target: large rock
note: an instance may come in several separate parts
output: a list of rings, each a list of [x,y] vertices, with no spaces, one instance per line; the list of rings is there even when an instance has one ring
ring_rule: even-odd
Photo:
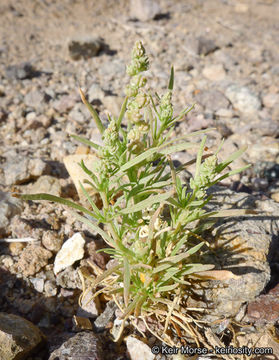
[[[37,90],[32,90],[25,95],[24,99],[24,103],[28,106],[32,108],[34,108],[42,110],[42,104],[47,100],[47,96],[46,95],[43,91]]]
[[[152,20],[156,15],[160,14],[161,9],[157,2],[153,0],[130,0],[130,16],[137,19],[141,21],[145,21]]]
[[[44,340],[44,336],[38,328],[30,322],[21,317],[11,314],[4,313],[0,313],[0,360],[23,360],[33,353],[36,349]]]
[[[82,183],[85,189],[92,198],[95,203],[100,203],[100,196],[94,191],[90,185],[84,182],[84,180],[92,181],[91,177],[84,172],[80,165],[81,161],[83,161],[86,167],[90,170],[93,168],[94,164],[98,159],[95,155],[91,154],[76,154],[67,156],[63,160],[64,164],[69,174],[73,181],[78,193],[80,200],[85,204],[88,202],[80,186],[80,182]]]
[[[104,358],[99,340],[93,332],[79,332],[61,345],[60,347],[52,352],[48,360],[67,360],[71,359],[78,360],[90,359],[91,360],[100,360],[104,359]]]
[[[26,79],[30,79],[34,77],[40,73],[33,67],[31,63],[27,62],[25,62],[20,64],[14,65],[10,65],[5,68],[6,76],[9,79],[22,80]]]
[[[209,89],[211,90],[203,90],[196,95],[196,100],[204,106],[207,110],[215,112],[221,108],[225,109],[229,106],[229,102],[226,98],[223,93],[219,91],[214,89]]]
[[[18,265],[22,273],[26,276],[28,276],[33,275],[40,271],[42,268],[48,264],[48,260],[52,257],[52,253],[48,250],[47,250],[40,246],[32,244],[30,244],[23,250],[20,256],[18,263]]]
[[[151,360],[155,359],[155,356],[151,351],[150,347],[141,341],[136,338],[132,336],[129,336],[126,341],[127,347],[128,352],[131,359],[132,360]]]
[[[80,277],[78,273],[78,270],[73,268],[71,265],[64,270],[57,274],[56,279],[56,284],[61,287],[65,289],[82,289],[82,285]]]
[[[70,40],[68,47],[70,55],[70,57],[74,60],[78,60],[82,58],[83,58],[87,59],[98,55],[99,51],[100,51],[103,44],[101,39],[96,37],[80,36],[79,36]]]
[[[5,184],[8,185],[20,184],[28,181],[32,179],[37,178],[42,175],[50,173],[50,168],[49,164],[40,158],[29,158],[26,156],[21,155],[15,152],[7,154],[6,161],[2,166],[4,172]]]
[[[261,102],[258,96],[252,92],[251,91],[250,89],[244,86],[240,86],[236,84],[232,84],[232,85],[228,87],[225,93],[226,96],[230,101],[235,109],[241,112],[246,113],[254,113],[259,110],[260,110],[261,106]]]
[[[98,331],[102,331],[105,329],[109,322],[113,321],[113,320],[115,316],[115,312],[117,308],[117,306],[113,301],[109,301],[106,305],[106,307],[103,313],[100,314],[95,321],[94,324],[97,330]]]
[[[218,220],[214,226],[210,236],[207,237],[207,241],[212,244],[212,252],[208,254],[205,262],[215,264],[215,269],[229,270],[238,277],[225,280],[213,280],[208,283],[209,287],[204,291],[197,291],[197,296],[205,296],[200,302],[190,301],[188,306],[205,307],[209,308],[210,320],[222,317],[233,317],[237,315],[243,303],[253,301],[264,289],[270,279],[270,269],[268,261],[270,258],[270,247],[273,246],[275,241],[278,246],[278,239],[275,238],[270,231],[270,221],[267,214],[262,213],[261,217],[253,215],[234,217],[229,217]],[[208,210],[233,209],[241,208],[246,209],[255,209],[258,204],[256,198],[246,193],[236,193],[230,190],[220,186],[216,186],[208,191],[214,195],[214,200],[208,206]],[[278,232],[279,228],[279,220],[274,221],[274,233]],[[272,204],[272,209],[277,206],[277,213],[279,213],[279,206],[271,200],[265,201]]]
[[[226,73],[224,68],[222,64],[213,64],[205,67],[202,72],[203,76],[209,80],[214,81],[219,81],[223,80],[226,76]]]
[[[61,187],[60,183],[58,179],[52,176],[46,175],[42,175],[44,176],[39,177],[37,181],[33,184],[29,186],[26,192],[32,194],[45,193],[57,196],[61,196]]]

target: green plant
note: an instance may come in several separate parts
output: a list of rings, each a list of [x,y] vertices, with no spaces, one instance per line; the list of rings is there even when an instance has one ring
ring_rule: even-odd
[[[205,263],[204,257],[209,245],[201,236],[204,230],[212,225],[212,218],[227,216],[226,211],[214,212],[207,212],[204,208],[211,198],[207,193],[208,188],[220,181],[247,168],[222,173],[224,169],[243,153],[244,149],[238,150],[222,163],[217,159],[222,143],[215,153],[204,155],[206,136],[201,140],[196,159],[175,168],[170,155],[198,145],[188,140],[212,130],[210,129],[199,131],[172,139],[175,124],[183,118],[193,107],[189,107],[180,112],[177,116],[173,116],[172,96],[174,81],[174,72],[172,67],[167,92],[161,96],[156,93],[154,98],[146,88],[147,79],[141,74],[149,68],[149,62],[141,42],[136,42],[132,54],[132,61],[127,67],[127,74],[131,76],[119,117],[108,117],[109,125],[105,128],[96,112],[80,90],[82,100],[90,111],[102,136],[104,145],[100,146],[86,139],[73,135],[74,139],[93,148],[98,158],[93,168],[88,169],[82,161],[80,165],[85,173],[90,176],[91,181],[86,181],[102,198],[102,207],[98,208],[84,188],[84,184],[80,183],[81,188],[88,201],[88,207],[49,194],[21,195],[22,200],[47,200],[61,203],[77,210],[75,217],[100,234],[109,247],[102,250],[116,260],[114,265],[94,278],[87,277],[84,293],[90,288],[95,290],[95,296],[102,293],[112,297],[122,311],[124,319],[141,317],[148,326],[146,319],[156,316],[165,320],[164,328],[158,336],[167,342],[172,343],[167,334],[168,326],[173,325],[179,328],[188,335],[193,335],[187,316],[185,297],[190,296],[193,285],[198,279],[212,277],[218,279],[218,271],[212,271],[214,265]],[[181,173],[186,167],[196,161],[195,175],[187,185],[181,182]],[[220,277],[234,277],[230,272],[220,271]]]

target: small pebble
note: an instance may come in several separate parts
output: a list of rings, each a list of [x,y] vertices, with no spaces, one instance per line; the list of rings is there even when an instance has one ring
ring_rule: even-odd
[[[65,242],[60,250],[57,254],[54,263],[54,273],[56,274],[62,270],[65,269],[73,264],[77,261],[83,258],[84,254],[84,249],[85,241],[81,234],[82,233],[77,233],[74,235],[69,239]]]

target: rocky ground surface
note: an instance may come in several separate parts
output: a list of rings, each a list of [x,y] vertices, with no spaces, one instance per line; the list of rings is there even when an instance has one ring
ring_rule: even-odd
[[[131,335],[118,345],[109,339],[108,334],[115,320],[116,305],[103,301],[77,305],[82,286],[78,272],[89,259],[104,269],[108,259],[95,251],[103,245],[100,240],[60,206],[46,203],[22,203],[8,194],[14,191],[27,192],[46,192],[78,200],[78,195],[63,162],[64,157],[81,151],[76,143],[69,138],[69,134],[78,134],[98,142],[98,132],[87,110],[79,98],[78,87],[82,87],[105,123],[107,111],[115,115],[119,112],[126,84],[125,65],[129,62],[131,49],[136,40],[141,39],[144,43],[150,58],[149,87],[161,94],[166,89],[171,65],[175,67],[175,84],[174,103],[177,111],[196,102],[196,107],[176,128],[176,135],[210,127],[216,127],[208,136],[207,146],[211,150],[215,150],[223,137],[224,144],[219,157],[224,158],[241,147],[248,145],[247,152],[232,166],[240,167],[251,162],[250,169],[225,181],[226,201],[220,201],[221,206],[230,203],[234,206],[250,206],[261,211],[262,216],[243,227],[245,240],[250,237],[255,250],[249,259],[249,265],[255,257],[263,275],[247,277],[240,287],[246,295],[237,299],[243,306],[237,315],[237,320],[246,324],[238,328],[243,337],[241,345],[272,346],[275,354],[279,356],[278,336],[279,306],[278,295],[279,255],[277,246],[279,223],[279,54],[279,0],[191,0],[125,1],[65,0],[57,2],[53,0],[8,0],[0,2],[0,239],[0,319],[0,352],[11,347],[3,359],[26,359],[30,360],[55,359],[89,359],[155,359],[150,350],[157,340],[151,336],[144,342],[139,332],[136,338]],[[212,345],[218,345],[220,334],[229,330],[229,322],[222,322],[213,335],[208,335]],[[193,158],[195,150],[177,154],[174,159],[183,162]],[[226,300],[234,299],[235,293],[223,295]],[[159,354],[157,359],[179,359]],[[226,315],[234,313],[221,307]]]

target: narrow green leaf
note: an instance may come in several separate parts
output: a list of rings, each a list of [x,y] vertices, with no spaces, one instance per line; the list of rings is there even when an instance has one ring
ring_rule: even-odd
[[[262,212],[251,209],[228,209],[226,210],[222,210],[216,213],[211,215],[210,218],[219,218],[235,216],[235,217],[248,215],[251,214],[259,214]]]
[[[79,142],[91,147],[95,148],[97,151],[100,147],[100,145],[96,144],[89,140],[80,136],[74,135],[75,134],[71,135],[70,136]]]
[[[175,207],[181,208],[179,207],[181,207],[179,203],[173,198],[170,198],[166,201],[169,203]]]
[[[176,274],[181,272],[181,269],[179,267],[175,267],[171,266],[173,267],[167,269],[161,277],[160,279],[162,284],[166,282],[170,279]]]
[[[87,101],[85,96],[80,87],[79,89],[80,95],[83,103],[86,105],[92,116],[95,122],[97,127],[102,135],[105,129],[96,111],[91,104]]]
[[[124,282],[123,280],[124,286],[124,301],[126,308],[128,305],[129,301],[130,283],[130,277],[131,279],[130,272],[130,268],[128,260],[125,256],[123,259],[124,270],[123,268],[123,276]]]
[[[215,128],[208,128],[208,129],[196,131],[179,137],[175,137],[171,140],[164,144],[164,147],[169,145],[173,143],[176,143],[182,140],[184,140],[188,138],[197,136],[202,134],[207,133],[213,130],[215,130]],[[197,146],[197,144],[193,144],[196,146]]]
[[[187,149],[192,148],[198,144],[192,143],[184,143],[186,142],[170,146],[169,147],[159,148],[159,152],[160,154],[169,155],[173,153],[182,151]]]
[[[87,179],[83,180],[84,185],[85,184],[89,184],[95,192],[98,192],[98,190],[95,185],[91,182],[88,180]]]
[[[172,65],[171,69],[171,73],[169,81],[168,89],[171,90],[173,90],[174,82],[174,68]]]
[[[97,186],[95,185],[94,187],[97,191],[97,187],[99,184],[97,176],[90,170],[87,168],[82,158],[81,163],[79,163],[79,164],[84,172],[91,177],[93,181],[97,184],[98,184]]]
[[[145,185],[141,184],[130,191],[127,200],[128,200],[134,196],[139,196],[137,195],[144,196],[148,194],[156,192],[156,190],[160,190],[163,187],[171,185],[171,181],[170,180],[168,181],[163,181],[155,183],[153,185],[145,187],[143,186]]]
[[[121,214],[128,214],[146,209],[147,207],[151,207],[152,205],[156,203],[160,203],[164,201],[170,197],[173,193],[173,190],[172,189],[171,191],[161,194],[148,197],[148,198],[138,203],[128,207],[127,208],[120,211]]]
[[[106,278],[110,275],[115,272],[123,265],[120,264],[118,264],[114,266],[113,267],[108,269],[103,273],[96,278],[93,284],[93,288],[94,288],[99,284]]]
[[[177,284],[176,282],[175,284],[164,286],[159,287],[157,290],[159,292],[168,292],[173,290],[179,286],[178,282]]]
[[[131,314],[134,310],[137,305],[141,300],[142,295],[141,294],[137,294],[134,299],[132,303],[130,303],[130,304],[126,309],[123,315],[122,314],[122,318],[125,318]]]
[[[87,217],[82,216],[77,213],[73,211],[70,211],[77,219],[85,224],[96,232],[100,235],[101,235],[105,242],[109,245],[113,247],[117,247],[116,246],[114,239],[112,238],[104,231],[98,226],[91,221],[86,218]]]
[[[252,165],[250,164],[247,165],[241,168],[235,169],[221,176],[215,180],[211,183],[210,182],[210,186],[214,185],[214,184],[218,183],[228,177],[241,172],[247,169]]]
[[[160,265],[153,269],[152,274],[156,274],[157,273],[165,270],[169,268],[170,266],[171,268],[171,264],[169,263],[165,264]]]
[[[187,250],[186,254],[187,253],[190,255],[194,254],[196,252],[203,246],[205,242],[202,242],[197,245],[188,250]]]
[[[104,222],[104,218],[102,214],[92,199],[89,195],[87,191],[85,189],[82,183],[79,180],[79,184],[83,192],[91,206],[94,211],[95,211],[96,217],[100,222]]]
[[[121,123],[125,114],[126,109],[128,100],[128,97],[126,96],[123,103],[121,107],[120,113],[117,121],[117,127],[118,129],[121,125]]]
[[[175,264],[182,261],[199,250],[204,244],[204,242],[201,242],[201,243],[188,250],[184,253],[182,253],[178,255],[168,257],[159,261],[159,263],[162,263],[169,262],[173,264]]]
[[[118,255],[119,255],[117,250],[114,248],[102,248],[104,249],[100,249],[96,250],[96,253],[101,253],[103,252],[109,254],[109,255],[113,255],[114,257]]]
[[[124,172],[125,171],[138,164],[146,159],[155,153],[158,152],[158,148],[152,148],[146,151],[145,151],[131,160],[127,162],[127,163],[120,167],[120,171]]]
[[[189,275],[193,273],[197,273],[199,272],[213,269],[215,266],[216,265],[208,264],[205,265],[201,264],[187,264],[186,269],[182,271],[181,271],[180,275],[182,276]]]
[[[179,251],[183,245],[187,242],[188,238],[188,234],[186,234],[186,235],[182,237],[176,245],[174,249],[172,250],[171,255],[171,256],[175,256]]]
[[[197,157],[196,164],[195,177],[194,177],[196,181],[198,179],[200,171],[200,167],[202,158],[202,155],[203,153],[206,140],[206,136],[204,136],[200,145],[200,147]]]
[[[171,126],[176,123],[178,122],[186,115],[192,110],[195,108],[195,104],[194,103],[191,107],[185,108],[182,112],[181,110],[180,114],[173,119],[172,122],[169,123],[169,126]]]
[[[247,147],[247,146],[244,147],[235,152],[225,160],[217,166],[217,171],[220,172],[231,163],[239,157],[246,151]]]
[[[84,207],[76,203],[66,199],[52,195],[43,193],[38,193],[40,194],[19,194],[19,197],[23,200],[33,200],[31,201],[40,200],[45,200],[62,204],[70,207],[80,211],[94,218],[95,214]]]
[[[158,263],[162,263],[169,262],[173,264],[175,264],[181,261],[190,256],[190,254],[186,252],[187,253],[182,253],[178,255],[168,257],[159,261]]]
[[[220,151],[223,145],[225,140],[223,138],[220,144],[215,152],[215,155],[217,155]]]
[[[185,285],[190,285],[192,284],[188,281],[182,280],[174,276],[172,278],[175,282]]]
[[[142,184],[140,184],[136,186],[131,189],[131,191],[129,191],[127,198],[127,202],[128,200],[137,195],[144,189],[144,185]]]

